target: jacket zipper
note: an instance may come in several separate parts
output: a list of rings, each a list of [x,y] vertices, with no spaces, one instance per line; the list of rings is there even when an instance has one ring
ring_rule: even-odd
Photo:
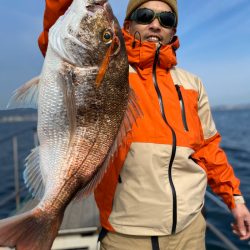
[[[156,72],[157,64],[158,62],[159,64],[159,56],[160,50],[162,45],[159,45],[156,51],[153,66],[153,81],[156,92],[157,92],[160,109],[162,117],[167,126],[169,127],[172,133],[172,140],[173,142],[171,156],[168,171],[169,182],[171,187],[172,192],[173,204],[173,218],[172,231],[171,229],[172,234],[175,234],[176,230],[177,218],[177,199],[175,187],[172,178],[172,170],[174,158],[175,158],[177,141],[175,132],[168,122],[165,114],[163,101],[162,97],[161,92],[158,85]]]
[[[175,85],[177,91],[180,104],[181,110],[182,118],[184,129],[185,131],[189,131],[186,117],[185,107],[184,102],[180,88],[180,86],[179,85]]]

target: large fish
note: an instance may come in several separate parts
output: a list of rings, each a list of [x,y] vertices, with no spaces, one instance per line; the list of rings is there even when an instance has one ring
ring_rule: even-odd
[[[128,64],[125,46],[119,25],[107,1],[103,0],[74,0],[67,12],[56,23],[50,30],[48,49],[40,77],[29,82],[17,90],[12,101],[12,105],[28,106],[37,100],[38,114],[38,133],[40,145],[27,157],[24,175],[26,183],[35,197],[40,199],[39,203],[33,210],[0,221],[0,246],[15,247],[19,250],[46,250],[50,249],[59,230],[65,209],[72,199],[83,194],[89,194],[96,186],[102,177],[123,137],[129,130],[139,114],[135,99],[129,88],[128,79]]]

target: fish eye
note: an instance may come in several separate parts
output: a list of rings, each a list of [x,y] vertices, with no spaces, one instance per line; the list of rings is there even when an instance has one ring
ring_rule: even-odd
[[[102,38],[103,42],[107,44],[111,43],[113,38],[113,35],[111,31],[109,30],[105,30],[103,33]]]

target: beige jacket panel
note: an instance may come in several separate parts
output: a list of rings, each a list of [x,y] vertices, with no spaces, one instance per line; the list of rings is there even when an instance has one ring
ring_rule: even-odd
[[[172,193],[168,176],[168,168],[172,146],[170,145],[147,143],[133,143],[128,154],[121,173],[122,183],[118,184],[115,194],[113,208],[109,221],[116,231],[120,233],[135,235],[167,235],[171,234],[172,220],[173,217],[172,210],[173,205],[172,200]],[[178,147],[177,152],[172,171],[172,176],[177,193],[177,205],[178,209],[177,232],[188,226],[194,220],[201,209],[203,204],[204,193],[206,186],[206,175],[202,168],[191,160],[187,160],[189,155],[193,153],[192,149]],[[183,170],[183,160],[185,167]]]

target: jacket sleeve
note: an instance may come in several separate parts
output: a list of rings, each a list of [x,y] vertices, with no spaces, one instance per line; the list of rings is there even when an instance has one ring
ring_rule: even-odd
[[[204,88],[203,84],[199,81],[199,90],[198,110],[199,116],[201,123],[203,132],[204,140],[202,147],[195,152],[192,156],[197,162],[200,165],[204,168],[207,173],[208,179],[208,183],[214,192],[220,196],[231,210],[235,205],[234,195],[241,195],[239,188],[240,182],[235,175],[232,167],[228,161],[225,153],[220,147],[221,136],[217,131],[213,120],[207,95]]]
[[[43,26],[43,30],[38,39],[38,44],[41,51],[44,56],[45,56],[48,44],[48,33],[50,28],[56,21],[61,15],[63,15],[68,8],[72,2],[74,0],[46,0],[45,10],[44,15]]]

